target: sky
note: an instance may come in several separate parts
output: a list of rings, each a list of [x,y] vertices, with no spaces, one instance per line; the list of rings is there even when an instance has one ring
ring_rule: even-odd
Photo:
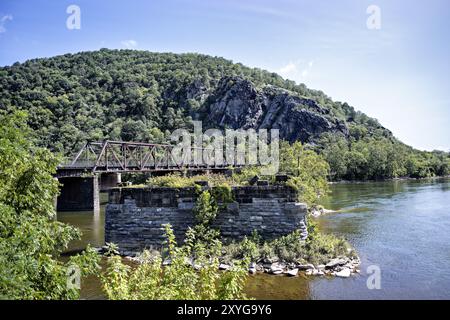
[[[162,52],[195,52],[224,57],[233,61],[279,73],[284,77],[322,91],[335,100],[345,102],[377,119],[400,140],[421,150],[450,150],[450,0],[413,1],[401,0],[271,0],[129,0],[125,1],[105,0],[33,0],[0,0],[0,67],[34,58],[106,48],[124,48]],[[80,11],[79,17],[71,6],[75,5]]]

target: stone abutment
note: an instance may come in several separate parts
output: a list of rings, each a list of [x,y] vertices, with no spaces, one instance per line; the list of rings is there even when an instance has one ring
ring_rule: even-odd
[[[194,188],[146,188],[114,188],[109,191],[109,203],[106,208],[105,229],[105,241],[117,244],[122,253],[127,254],[139,252],[146,248],[159,248],[165,240],[162,224],[171,223],[178,242],[183,241],[186,230],[195,224],[195,217],[193,211],[198,194]],[[224,240],[238,240],[252,233],[255,229],[264,239],[273,239],[300,229],[305,238],[306,228],[305,219],[308,207],[304,204],[297,202],[298,194],[294,189],[283,185],[270,185],[268,186],[254,186],[234,187],[232,191],[234,201],[221,208],[211,227],[219,229]]]

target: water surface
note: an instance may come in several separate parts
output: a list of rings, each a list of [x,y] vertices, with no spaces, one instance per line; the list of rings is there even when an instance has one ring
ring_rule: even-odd
[[[362,261],[362,275],[351,280],[343,279],[312,281],[311,286],[311,297],[321,299],[450,299],[450,179],[437,179],[435,180],[409,181],[397,181],[357,184],[340,184],[332,186],[332,195],[324,200],[324,205],[332,209],[343,209],[342,213],[332,214],[319,219],[321,230],[345,237],[357,249]],[[369,265],[378,265],[381,270],[381,290],[369,290],[366,285],[367,275],[365,271]]]

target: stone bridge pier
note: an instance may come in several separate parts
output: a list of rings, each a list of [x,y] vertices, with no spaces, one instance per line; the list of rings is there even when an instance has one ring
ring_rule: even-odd
[[[121,181],[121,173],[108,173],[106,174],[94,174],[89,176],[77,177],[62,177],[58,178],[61,185],[60,190],[60,194],[57,199],[56,211],[94,211],[95,216],[100,213],[100,192],[108,191],[110,189],[118,186]]]

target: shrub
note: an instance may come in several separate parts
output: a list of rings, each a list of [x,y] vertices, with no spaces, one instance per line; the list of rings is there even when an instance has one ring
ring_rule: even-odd
[[[317,200],[328,192],[328,184],[327,179],[329,172],[329,165],[323,158],[311,150],[306,150],[300,142],[296,142],[291,145],[284,141],[281,143],[280,162],[280,170],[293,176],[288,181],[286,184],[296,189],[299,193],[299,201],[306,202],[309,206],[316,204]]]
[[[306,255],[307,260],[312,263],[319,264],[326,263],[333,258],[340,256],[345,256],[348,254],[347,249],[349,248],[348,244],[345,240],[329,234],[318,233],[309,238],[306,243],[306,248],[307,250]]]
[[[240,258],[247,258],[251,260],[249,261],[256,261],[259,259],[260,255],[258,244],[250,239],[246,237],[245,236],[243,240],[241,243],[241,253],[242,257]]]
[[[211,190],[212,196],[219,205],[219,203],[223,206],[233,201],[233,197],[232,190],[231,186],[227,183],[222,182],[213,188]]]
[[[330,260],[339,256],[355,256],[355,251],[349,251],[350,246],[346,240],[335,236],[318,232],[314,222],[308,222],[308,226],[309,236],[306,241],[301,241],[300,231],[297,230],[289,234],[270,241],[262,241],[260,237],[255,233],[250,237],[246,237],[240,242],[233,242],[223,247],[224,260],[229,261],[233,259],[241,259],[246,256],[252,261],[257,261],[277,258],[285,262],[303,263],[306,262],[317,264],[327,263]]]
[[[216,216],[218,211],[218,207],[216,199],[212,197],[210,191],[203,191],[197,199],[196,204],[194,209],[194,213],[197,223],[205,226],[210,224],[214,220]]]
[[[318,232],[316,223],[311,219],[307,219],[307,226],[309,235],[306,241],[306,259],[311,262],[318,264],[325,263],[334,258],[340,256],[348,256],[351,248],[347,241],[345,239],[337,237],[331,234],[325,234]],[[353,249],[350,253],[350,255],[354,255]]]
[[[231,186],[236,184],[231,178],[221,174],[209,174],[190,176],[184,176],[180,173],[172,173],[167,175],[161,176],[156,176],[152,177],[147,180],[147,185],[157,187],[183,188],[186,187],[194,187],[196,181],[208,181],[210,186],[214,187],[219,186],[227,185]]]
[[[119,256],[114,255],[108,258],[108,266],[106,272],[101,278],[103,289],[108,299],[137,300],[176,300],[185,299],[189,300],[240,299],[247,299],[243,291],[247,274],[246,266],[248,261],[236,262],[231,269],[225,272],[218,272],[219,259],[217,255],[207,256],[205,252],[215,252],[202,247],[197,243],[196,259],[191,263],[191,248],[185,246],[181,247],[177,246],[173,232],[170,225],[165,225],[167,252],[172,263],[162,268],[161,256],[152,256],[145,250],[141,256],[141,262],[135,269],[124,264]],[[198,266],[198,272],[192,265]]]
[[[194,181],[192,181],[192,178],[187,177],[183,176],[179,173],[173,173],[166,175],[162,176],[158,176],[152,177],[147,180],[147,184],[157,187],[182,188],[194,186]]]

